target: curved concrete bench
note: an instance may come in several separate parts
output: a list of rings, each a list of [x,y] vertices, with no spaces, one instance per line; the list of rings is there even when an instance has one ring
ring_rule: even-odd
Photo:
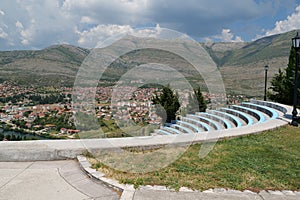
[[[261,123],[267,120],[266,119],[266,118],[263,113],[257,110],[255,110],[251,108],[241,106],[233,105],[232,108],[239,111],[246,113],[256,118],[259,121],[256,123]]]
[[[170,132],[170,134],[182,134],[182,132],[174,128],[165,126],[162,128],[161,129],[165,131]]]
[[[175,130],[177,127],[179,131],[191,134],[195,132],[190,129],[186,127],[182,126],[178,124],[172,124],[171,127],[175,127]]]
[[[242,119],[243,120],[244,120],[247,125],[251,125],[254,124],[254,120],[251,117],[251,116],[243,112],[236,110],[228,108],[222,108],[219,110],[227,113],[232,114]]]
[[[266,114],[271,118],[269,119],[275,119],[279,117],[279,116],[278,112],[271,108],[267,106],[259,105],[247,102],[244,102],[240,105],[244,105],[243,106],[258,110]]]
[[[202,132],[202,130],[197,126],[188,122],[180,121],[176,122],[180,125],[183,125],[181,126],[186,125],[188,129],[188,127],[189,127],[193,129],[194,131],[200,133],[198,132]]]
[[[157,131],[164,135],[170,135],[170,133],[164,130],[160,129]]]
[[[187,117],[190,117],[195,118],[205,123],[206,123],[212,127],[216,130],[222,130],[221,126],[215,121],[214,121],[210,119],[196,114],[197,115],[191,114],[187,115]]]
[[[210,110],[212,111],[208,111],[208,112],[218,116],[223,117],[227,119],[233,123],[236,127],[240,127],[244,125],[243,124],[240,119],[241,118],[239,118],[234,115],[228,113],[215,110]]]
[[[209,113],[201,113],[199,114],[203,115],[208,118],[215,121],[220,122],[218,123],[223,124],[224,128],[227,129],[231,129],[232,127],[231,123],[226,119]]]
[[[185,120],[190,121],[188,122],[193,122],[199,126],[201,129],[202,127],[204,131],[211,131],[212,129],[213,128],[209,126],[209,125],[198,120],[193,119],[193,118],[184,117],[183,116],[182,121]]]
[[[288,112],[286,108],[281,105],[277,104],[279,103],[270,102],[255,100],[250,100],[250,102],[256,104],[269,107],[277,110],[283,113],[284,114],[286,114]]]

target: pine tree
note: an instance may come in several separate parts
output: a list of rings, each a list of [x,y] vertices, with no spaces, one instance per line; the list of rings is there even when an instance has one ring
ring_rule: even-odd
[[[194,89],[194,94],[190,94],[188,98],[189,102],[188,107],[188,113],[205,112],[207,108],[206,100],[204,98],[201,92],[200,87],[196,88],[198,89]]]
[[[282,103],[284,104],[288,104],[288,100],[287,95],[288,97],[288,92],[287,86],[285,83],[286,79],[286,75],[284,73],[280,68],[278,74],[275,75],[271,82],[271,85],[273,86],[270,87],[271,91],[269,91],[268,95],[270,99],[276,102]]]
[[[296,53],[293,47],[290,49],[289,62],[287,67],[283,72],[280,68],[278,74],[275,75],[272,80],[270,89],[268,92],[268,97],[272,100],[281,103],[291,105],[293,104],[294,82],[295,78],[295,69],[296,63],[295,59]],[[300,98],[298,94],[298,105],[300,102]],[[298,85],[298,91],[300,88],[300,82]]]
[[[152,99],[152,104],[155,105],[156,105],[156,111],[157,115],[161,117],[163,121],[164,122],[171,123],[171,121],[176,119],[176,113],[179,109],[180,108],[180,104],[178,99],[178,95],[173,92],[169,87],[166,87],[164,86],[160,95],[156,94]]]
[[[206,100],[204,98],[201,92],[200,87],[198,87],[196,91],[195,89],[194,92],[198,102],[199,112],[205,112],[207,108]]]
[[[16,136],[13,134],[11,138],[11,141],[16,141]]]
[[[292,47],[290,52],[289,61],[288,65],[285,71],[286,71],[285,81],[286,91],[286,102],[283,103],[289,104],[293,104],[293,97],[294,89],[295,71],[296,61],[295,59],[296,53],[293,47]],[[299,84],[298,87],[299,89]]]

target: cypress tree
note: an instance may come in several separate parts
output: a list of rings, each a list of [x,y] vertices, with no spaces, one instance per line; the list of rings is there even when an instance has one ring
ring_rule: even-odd
[[[207,108],[207,104],[206,101],[203,96],[201,92],[201,90],[199,86],[197,89],[194,89],[194,94],[190,94],[188,98],[189,98],[188,111],[188,113],[205,112]]]
[[[269,88],[268,95],[269,98],[274,101],[285,104],[292,105],[293,103],[294,84],[295,74],[296,63],[295,59],[296,53],[293,47],[290,49],[289,62],[286,69],[283,72],[280,68],[277,75],[276,73],[271,82],[271,87]],[[298,105],[300,102],[300,98],[298,94]],[[298,92],[300,88],[300,82],[298,85]]]
[[[179,110],[180,106],[177,94],[173,94],[175,93],[168,87],[163,86],[163,87],[162,91],[160,95],[156,94],[152,99],[152,104],[155,105],[156,105],[156,111],[157,115],[161,117],[164,122],[171,123],[171,121],[176,119],[176,112]]]
[[[271,82],[272,87],[271,85],[270,89],[268,93],[269,99],[273,100],[273,101],[285,104],[288,104],[288,88],[286,84],[285,83],[286,79],[286,75],[284,73],[280,68],[278,74],[275,75]]]

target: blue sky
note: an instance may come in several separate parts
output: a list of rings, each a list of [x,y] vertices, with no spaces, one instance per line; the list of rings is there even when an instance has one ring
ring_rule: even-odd
[[[300,29],[300,0],[1,0],[0,5],[0,50],[42,49],[54,44],[63,44],[65,43],[88,48],[93,48],[100,41],[115,34],[122,32],[130,31],[135,28],[140,27],[158,26],[171,29],[185,33],[198,40],[204,42],[228,42],[251,41],[266,36],[281,33],[296,29]]]

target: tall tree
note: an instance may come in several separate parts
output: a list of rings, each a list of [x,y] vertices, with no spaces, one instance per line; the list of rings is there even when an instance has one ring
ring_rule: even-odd
[[[285,104],[289,104],[289,105],[293,104],[293,93],[294,89],[295,69],[295,59],[296,53],[293,47],[290,49],[289,62],[286,69],[283,72],[280,68],[277,75],[276,73],[271,82],[271,87],[269,88],[268,95],[269,98],[274,101]],[[298,105],[300,102],[300,98],[298,94]],[[300,82],[298,85],[298,91],[300,88]]]
[[[205,112],[207,108],[207,105],[206,101],[203,96],[201,90],[199,86],[197,89],[194,89],[194,94],[190,94],[189,96],[188,113],[203,112]]]
[[[163,86],[162,91],[159,96],[157,93],[152,99],[152,104],[155,105],[156,105],[156,112],[163,120],[163,122],[171,123],[171,121],[176,119],[176,112],[179,110],[180,106],[177,94],[173,94],[175,93],[168,87]]]

